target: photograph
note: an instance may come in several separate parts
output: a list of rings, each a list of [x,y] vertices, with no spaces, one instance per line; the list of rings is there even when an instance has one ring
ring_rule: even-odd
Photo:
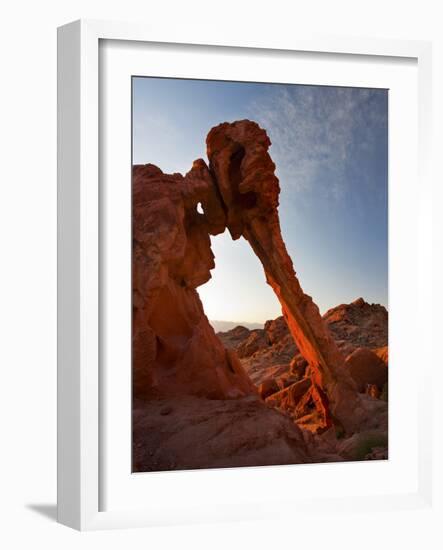
[[[441,159],[443,128],[443,47],[440,3],[395,6],[378,0],[362,7],[351,1],[247,3],[167,2],[24,2],[10,2],[3,11],[4,72],[2,125],[5,134],[2,164],[4,263],[3,394],[3,524],[0,547],[6,549],[117,550],[150,546],[156,550],[272,550],[297,544],[307,550],[372,550],[373,545],[402,550],[443,550],[443,409],[440,343],[443,326],[443,168]]]
[[[132,472],[149,472],[388,460],[388,106],[389,89],[373,88],[132,76],[132,262]]]

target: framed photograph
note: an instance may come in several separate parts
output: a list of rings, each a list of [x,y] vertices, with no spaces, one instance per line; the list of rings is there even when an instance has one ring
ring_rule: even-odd
[[[431,383],[432,354],[431,335],[423,319],[431,318],[429,224],[431,185],[429,175],[431,50],[429,43],[304,36],[259,43],[205,43],[195,36],[158,36],[148,27],[80,20],[58,29],[59,320],[58,325],[58,521],[80,530],[288,516],[316,513],[322,509],[375,511],[431,506],[431,407],[423,388]],[[415,375],[418,353],[422,377]]]

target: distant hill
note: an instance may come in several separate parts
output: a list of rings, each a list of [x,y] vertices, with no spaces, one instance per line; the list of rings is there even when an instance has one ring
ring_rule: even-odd
[[[214,329],[216,333],[219,332],[225,332],[230,330],[238,326],[242,326],[247,328],[250,330],[258,329],[262,329],[264,325],[259,323],[239,322],[224,321],[214,320],[208,320]]]

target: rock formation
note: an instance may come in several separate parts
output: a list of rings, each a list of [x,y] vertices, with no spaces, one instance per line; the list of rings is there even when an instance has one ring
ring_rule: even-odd
[[[205,315],[196,288],[208,280],[214,263],[209,234],[215,234],[223,230],[224,213],[219,203],[211,176],[203,163],[197,161],[187,176],[163,174],[160,169],[152,165],[134,166],[133,175],[133,371],[135,397],[161,397],[187,394],[221,399],[248,395],[256,391],[235,354],[225,348],[216,336]],[[200,201],[207,215],[203,215],[196,211]]]
[[[281,235],[278,212],[279,184],[274,172],[275,167],[268,153],[270,142],[265,132],[256,123],[245,120],[230,124],[224,123],[212,129],[207,136],[208,167],[202,159],[196,160],[187,175],[165,174],[153,164],[133,167],[133,390],[134,470],[289,463],[341,459],[330,446],[314,450],[299,427],[318,435],[328,430],[342,437],[374,425],[370,395],[360,395],[342,355],[312,299],[303,293]],[[250,356],[263,346],[263,332],[254,331],[241,350],[236,344],[245,330],[236,330],[231,340],[236,345],[225,347],[208,322],[196,289],[209,280],[214,264],[210,236],[223,232],[227,227],[233,239],[245,237],[262,263],[266,280],[272,287],[281,303],[284,319],[270,322],[265,328],[265,341],[271,346],[292,346],[283,363],[274,366],[273,381],[263,381],[259,392],[232,347],[237,347],[240,357]],[[146,447],[162,449],[146,455]],[[211,462],[210,450],[219,449]]]
[[[307,361],[303,358],[293,340],[283,316],[273,320],[267,321],[262,329],[249,330],[244,327],[237,327],[227,332],[222,332],[217,334],[226,347],[236,351],[246,371],[258,389],[259,393],[267,403],[280,409],[293,418],[299,426],[309,430],[316,426],[315,415],[300,416],[298,404],[302,396],[300,388],[310,389],[310,374]],[[359,392],[365,393],[374,398],[383,398],[387,390],[388,366],[388,315],[386,309],[378,304],[369,304],[360,298],[350,304],[342,304],[325,313],[323,319],[341,352],[346,356],[345,367],[353,379]],[[362,343],[370,347],[361,347]]]
[[[350,374],[357,386],[358,392],[365,392],[368,386],[375,386],[381,392],[388,379],[388,370],[385,362],[375,353],[369,349],[365,348],[358,348],[348,356],[346,360],[346,366]]]
[[[275,166],[268,152],[270,141],[265,131],[255,123],[248,121],[241,121],[230,124],[225,123],[213,128],[207,136],[207,154],[210,162],[209,167],[217,184],[226,215],[226,225],[234,240],[242,236],[247,240],[262,263],[267,281],[279,299],[286,322],[298,348],[310,367],[312,385],[307,405],[320,404],[325,423],[318,428],[327,428],[336,423],[349,432],[356,430],[365,415],[355,391],[355,386],[344,366],[344,360],[323,321],[317,307],[309,296],[304,293],[296,277],[292,262],[287,252],[281,233],[278,213],[279,183],[274,171]]]
[[[167,400],[158,399],[141,402],[136,400],[133,413],[133,471],[148,471],[230,467],[287,464],[337,460],[331,452],[322,453],[306,444],[301,432],[288,417],[266,406],[257,398],[253,396],[220,400],[198,398],[191,396],[184,396]]]
[[[270,408],[262,401],[234,351],[224,347],[206,318],[196,288],[208,280],[214,264],[209,235],[223,231],[225,214],[217,197],[217,192],[206,165],[198,160],[184,178],[179,174],[167,175],[153,165],[133,166],[133,403],[133,471],[142,471],[221,467],[310,462],[317,460],[329,460],[312,449],[308,452],[301,431],[289,418]],[[198,202],[202,204],[203,214],[197,211]]]
[[[286,381],[302,379],[306,375],[308,365],[295,344],[287,326],[283,316],[267,321],[262,329],[249,330],[245,327],[236,327],[226,332],[216,333],[227,348],[235,350],[251,379],[257,387],[269,378],[275,381],[273,387],[286,386]],[[388,311],[380,304],[369,304],[360,298],[349,304],[342,304],[331,309],[323,315],[323,319],[337,346],[346,359],[346,368],[348,359],[359,348],[370,350],[382,360],[384,365],[388,366]]]
[[[387,345],[388,335],[388,312],[384,306],[377,304],[369,304],[363,298],[359,298],[349,304],[342,304],[329,310],[324,314],[323,318],[336,342],[344,355],[347,355],[358,347],[365,347],[373,350]]]

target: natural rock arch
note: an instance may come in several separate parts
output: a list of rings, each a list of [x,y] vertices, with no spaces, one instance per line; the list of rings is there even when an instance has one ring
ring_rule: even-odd
[[[224,348],[205,316],[196,288],[208,281],[214,264],[210,237],[228,229],[233,239],[245,238],[261,261],[267,281],[277,295],[290,331],[300,351],[309,364],[309,384],[304,383],[303,394],[298,396],[299,408],[311,404],[323,414],[324,428],[334,425],[349,433],[356,431],[367,415],[353,382],[345,369],[344,360],[321,317],[318,308],[300,286],[281,234],[278,212],[279,186],[274,164],[268,152],[270,141],[265,131],[254,122],[245,120],[221,124],[210,131],[207,137],[207,151],[209,166],[199,158],[185,176],[179,174],[167,175],[154,165],[134,166],[133,173],[133,349],[134,395],[142,399],[186,394],[216,398],[233,398],[255,393],[255,389],[234,353]],[[196,208],[200,202],[203,214]]]

